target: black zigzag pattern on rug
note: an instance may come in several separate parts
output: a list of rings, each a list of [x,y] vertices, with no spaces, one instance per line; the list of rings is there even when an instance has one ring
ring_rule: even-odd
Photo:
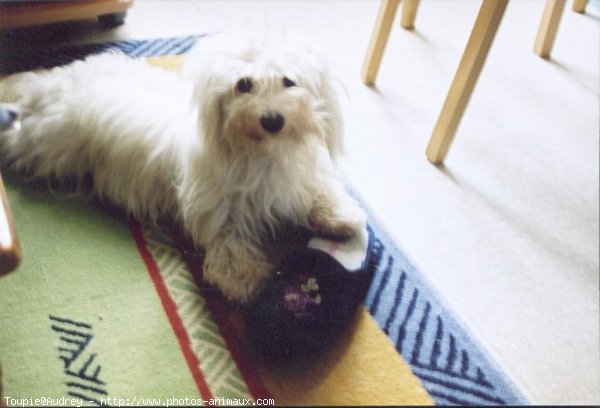
[[[413,372],[420,379],[431,396],[441,405],[502,405],[509,404],[503,396],[501,391],[496,389],[485,373],[486,369],[479,366],[479,359],[471,357],[470,349],[462,340],[461,336],[452,333],[452,324],[446,325],[444,315],[440,312],[439,307],[428,300],[429,296],[421,290],[410,278],[416,272],[410,268],[402,268],[397,258],[379,242],[383,249],[381,262],[377,269],[380,278],[370,290],[375,294],[366,300],[366,305],[383,330],[390,338],[398,351],[410,365]]]
[[[58,350],[60,359],[64,364],[64,372],[67,376],[66,386],[68,395],[89,403],[99,405],[107,405],[103,401],[108,395],[105,382],[100,379],[101,365],[95,362],[97,354],[91,353],[87,350],[94,336],[92,326],[87,323],[52,315],[48,315],[51,322],[51,329],[58,334],[59,342]]]

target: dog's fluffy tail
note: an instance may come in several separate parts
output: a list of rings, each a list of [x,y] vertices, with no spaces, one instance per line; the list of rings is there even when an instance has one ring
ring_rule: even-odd
[[[33,75],[30,73],[17,73],[4,78],[0,80],[0,103],[3,104],[12,103],[16,103],[19,98],[21,85],[26,81],[28,76]]]
[[[19,98],[19,85],[24,79],[24,74],[16,74],[0,80],[0,160],[4,155],[4,150],[10,139],[14,137],[20,127],[20,106],[18,102]]]
[[[18,94],[14,85],[20,80],[21,73],[7,78],[0,80],[0,160],[4,155],[3,151],[8,139],[17,132],[20,127],[20,120],[19,122],[20,110],[19,105],[16,103],[18,99]]]
[[[0,104],[0,131],[11,129],[16,129],[19,124],[19,111],[15,106],[6,104]]]

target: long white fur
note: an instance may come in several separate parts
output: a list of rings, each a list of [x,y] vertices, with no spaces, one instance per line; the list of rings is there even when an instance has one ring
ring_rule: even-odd
[[[0,82],[0,101],[16,103],[20,108],[21,129],[0,132],[0,157],[38,177],[79,178],[91,174],[94,181],[94,193],[124,208],[136,217],[155,220],[163,214],[170,214],[179,220],[194,243],[207,249],[203,278],[219,287],[228,298],[243,302],[254,299],[272,268],[263,251],[264,242],[284,223],[307,226],[320,233],[348,237],[365,225],[365,214],[346,193],[336,178],[334,160],[342,151],[342,125],[336,97],[327,68],[316,55],[305,49],[291,49],[289,44],[231,38],[221,34],[200,41],[187,59],[182,74],[171,73],[116,53],[104,54],[47,71],[14,75]],[[285,119],[284,127],[274,135],[266,131],[260,125],[260,117],[271,110],[280,113]],[[253,86],[250,93],[240,93],[235,85],[240,78],[251,78]],[[297,86],[284,87],[284,76],[294,81]]]

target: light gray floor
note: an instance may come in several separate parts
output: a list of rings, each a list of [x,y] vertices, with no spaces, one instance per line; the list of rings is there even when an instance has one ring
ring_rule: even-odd
[[[544,4],[543,0],[511,1],[445,166],[435,167],[425,159],[425,147],[472,27],[480,2],[423,0],[413,32],[394,27],[376,86],[370,89],[361,83],[359,73],[378,7],[377,1],[137,1],[124,27],[106,33],[94,29],[92,23],[74,26],[68,39],[50,29],[43,34],[51,42],[163,37],[268,24],[302,36],[327,52],[347,94],[344,98],[347,134],[347,153],[342,165],[349,177],[417,265],[534,404],[600,404],[599,289],[599,10],[591,5],[585,15],[573,13],[567,5],[551,60],[542,60],[531,52]]]

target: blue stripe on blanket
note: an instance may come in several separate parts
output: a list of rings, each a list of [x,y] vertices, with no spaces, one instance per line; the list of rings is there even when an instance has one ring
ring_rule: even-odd
[[[365,305],[382,329],[388,336],[438,405],[524,405],[528,401],[511,383],[477,341],[465,328],[422,274],[407,257],[386,231],[382,223],[373,213],[360,195],[351,186],[347,185],[349,191],[367,211],[370,224],[383,248],[380,264],[377,269],[370,289],[365,300]]]
[[[43,68],[51,68],[82,59],[90,55],[111,51],[120,51],[132,57],[152,57],[168,55],[179,55],[187,52],[202,35],[190,35],[192,36],[163,39],[117,41],[93,44],[70,45],[51,49],[39,48],[12,50],[8,49],[0,55],[0,75],[5,75],[13,73]]]

